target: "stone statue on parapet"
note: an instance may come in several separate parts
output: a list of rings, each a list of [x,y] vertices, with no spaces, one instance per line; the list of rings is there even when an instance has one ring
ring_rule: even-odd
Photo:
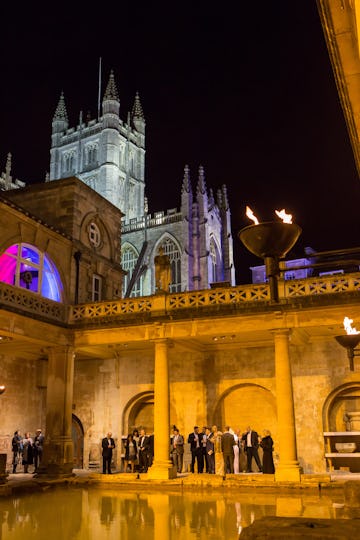
[[[159,254],[154,258],[155,268],[155,293],[168,293],[171,281],[171,269],[170,258],[164,254],[164,248],[161,246],[159,249]]]

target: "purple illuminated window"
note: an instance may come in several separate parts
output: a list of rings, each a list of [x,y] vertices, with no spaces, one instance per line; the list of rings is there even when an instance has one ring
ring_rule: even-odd
[[[39,251],[36,247],[25,244],[14,244],[7,249],[0,257],[0,281],[32,291],[52,300],[60,302],[62,299],[62,285],[59,274],[55,266],[47,255]]]

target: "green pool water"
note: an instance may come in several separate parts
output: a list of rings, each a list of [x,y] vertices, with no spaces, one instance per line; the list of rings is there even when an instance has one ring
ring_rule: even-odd
[[[27,494],[9,499],[0,499],[0,540],[24,540],[29,539],[50,540],[65,539],[97,540],[101,539],[141,540],[196,539],[213,540],[224,539],[228,540],[237,539],[242,529],[250,525],[255,519],[265,516],[299,516],[311,518],[336,518],[347,517],[341,500],[318,494],[298,496],[294,494],[286,495],[268,494],[257,491],[225,494],[213,491],[189,492],[177,493],[142,491],[133,492],[113,489],[69,488],[50,489],[46,492]]]

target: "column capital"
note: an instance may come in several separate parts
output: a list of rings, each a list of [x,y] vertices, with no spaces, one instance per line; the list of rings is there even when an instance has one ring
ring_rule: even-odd
[[[288,328],[278,328],[271,330],[271,332],[275,338],[279,336],[287,336],[289,337],[291,335],[292,329]]]
[[[165,338],[159,337],[161,338],[156,338],[149,340],[156,345],[162,345],[160,344],[167,346],[168,348],[172,348],[174,347],[174,343],[172,339],[163,337]]]
[[[75,347],[71,345],[54,345],[56,346],[52,346],[46,347],[41,351],[48,356],[51,354],[65,354],[63,355],[72,354],[75,356]]]

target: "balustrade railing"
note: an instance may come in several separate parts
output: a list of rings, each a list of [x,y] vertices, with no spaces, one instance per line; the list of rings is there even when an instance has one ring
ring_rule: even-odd
[[[0,282],[0,307],[5,306],[17,309],[34,315],[35,314],[43,318],[55,321],[66,323],[68,318],[68,306],[64,304],[50,300],[32,292],[22,288],[13,286]]]
[[[69,306],[42,297],[29,291],[0,282],[0,306],[6,306],[30,313],[36,314],[47,319],[71,323],[83,322],[108,318],[116,318],[144,314],[150,314],[169,313],[186,309],[198,309],[216,306],[229,306],[234,305],[247,307],[250,303],[266,304],[270,302],[270,292],[268,284],[253,284],[188,292],[130,298],[120,300],[91,303]],[[327,295],[360,292],[360,273],[302,279],[304,280],[279,281],[279,293],[280,303],[291,302],[293,298],[320,295]]]
[[[266,303],[270,301],[270,290],[268,284],[252,284],[220,289],[210,289],[197,291],[133,298],[123,300],[71,306],[69,323],[83,320],[94,319],[111,316],[130,315],[141,313],[167,313],[178,310],[209,307],[214,306],[229,306],[233,304],[242,305],[259,302]],[[280,302],[300,297],[360,291],[360,273],[322,277],[308,278],[303,280],[281,281],[279,285],[279,292]]]

